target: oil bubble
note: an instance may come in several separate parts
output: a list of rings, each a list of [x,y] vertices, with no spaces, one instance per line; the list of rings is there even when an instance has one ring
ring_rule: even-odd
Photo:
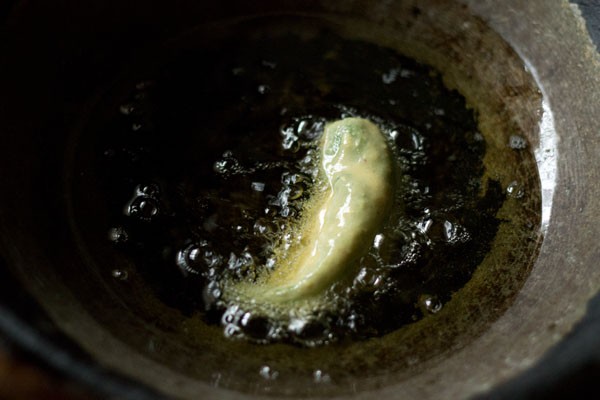
[[[160,210],[157,200],[152,197],[142,196],[138,196],[132,200],[126,210],[126,215],[138,218],[139,220],[146,221],[150,221],[158,215]]]
[[[133,114],[136,110],[136,108],[134,104],[130,103],[128,103],[121,105],[119,108],[120,113],[124,115],[129,115]]]
[[[294,126],[284,126],[281,130],[280,132],[282,136],[282,145],[283,149],[288,150],[290,150],[298,140],[299,139],[297,135],[295,134],[295,130]]]
[[[221,297],[222,291],[217,282],[213,280],[208,283],[204,288],[202,292],[202,296],[204,305],[206,310],[211,309],[217,302]]]
[[[425,219],[421,221],[419,221],[416,225],[416,227],[421,233],[426,234],[433,224],[433,220],[431,219]]]
[[[208,246],[204,249],[203,256],[203,258],[206,265],[210,268],[216,267],[220,265],[223,261],[223,257],[219,254],[214,251]]]
[[[293,207],[286,206],[281,208],[280,215],[283,217],[288,218],[292,218],[298,215],[298,211]]]
[[[514,199],[519,199],[523,197],[524,197],[525,193],[524,189],[520,183],[516,181],[512,181],[507,187],[506,190],[507,196]]]
[[[299,120],[296,128],[296,132],[299,137],[308,141],[312,141],[321,136],[323,132],[325,125],[325,120],[319,118],[315,118],[312,117],[308,118]]]
[[[293,153],[297,153],[301,148],[301,144],[299,141],[295,141],[290,145],[288,150]]]
[[[400,74],[401,70],[400,68],[391,68],[390,70],[383,74],[382,75],[382,82],[385,84],[390,84],[394,82]]]
[[[257,89],[258,93],[263,95],[269,93],[271,90],[270,86],[262,84],[260,85],[259,85]]]
[[[270,328],[270,324],[268,319],[264,317],[255,316],[247,312],[242,317],[240,321],[240,325],[244,334],[248,337],[256,340],[265,338],[269,336]]]
[[[241,331],[239,327],[237,325],[233,324],[227,324],[224,329],[224,336],[230,338],[236,337],[241,335]]]
[[[271,205],[274,205],[270,203],[268,204],[272,207],[265,207],[264,210],[264,215],[268,217],[275,217],[277,214],[278,213],[276,208]]]
[[[288,330],[293,333],[298,334],[301,332],[308,321],[304,319],[295,318],[290,321],[290,322],[288,326]]]
[[[176,255],[176,264],[179,268],[181,272],[185,275],[189,273],[194,274],[199,274],[201,269],[204,265],[204,259],[202,250],[199,246],[195,244],[191,244],[185,248],[178,251]]]
[[[374,239],[373,243],[373,247],[378,250],[381,246],[384,240],[384,235],[382,234],[377,234]]]
[[[214,171],[221,175],[225,175],[229,173],[233,173],[240,172],[241,168],[239,163],[236,159],[232,158],[225,158],[215,162],[213,166]]]
[[[527,143],[526,139],[520,136],[516,135],[511,135],[509,139],[509,147],[516,150],[521,150],[526,148],[527,147]]]
[[[348,329],[352,331],[357,332],[359,328],[359,326],[364,325],[364,317],[358,313],[354,312],[351,312],[346,319],[344,324]]]
[[[265,221],[262,219],[256,221],[253,227],[255,233],[261,235],[263,235],[267,233],[269,228]]]
[[[260,218],[255,221],[253,228],[256,235],[263,236],[268,238],[280,231],[279,225],[270,219],[264,218]]]
[[[424,151],[424,144],[425,140],[422,134],[416,129],[410,126],[406,125],[399,125],[389,131],[389,134],[392,140],[393,140],[403,153],[408,152],[410,155],[416,151]]]
[[[470,240],[470,235],[466,229],[462,226],[453,222],[446,220],[443,225],[444,236],[447,242],[452,244],[457,243],[462,243],[466,242]]]
[[[160,189],[158,185],[154,183],[151,183],[147,184],[141,184],[136,187],[136,191],[141,195],[145,195],[153,197],[157,197],[160,193]]]
[[[229,307],[228,307],[221,317],[221,321],[223,325],[232,324],[238,324],[240,319],[244,313],[242,312],[238,306],[234,305]]]
[[[290,200],[295,200],[301,198],[304,192],[304,190],[302,186],[300,185],[294,185],[290,188],[289,195],[290,196],[288,196]]]
[[[247,233],[247,229],[245,226],[241,225],[235,225],[231,227],[231,231],[235,234],[239,235],[242,234]]]
[[[326,384],[331,383],[331,379],[330,375],[326,373],[319,369],[314,371],[313,376],[314,382],[317,383],[322,384]]]
[[[309,149],[306,153],[305,157],[301,160],[300,159],[300,164],[302,164],[308,166],[312,166],[314,162],[314,161],[317,157],[315,155],[313,150],[311,149]]]
[[[108,235],[108,239],[112,242],[116,244],[122,244],[127,243],[129,239],[129,235],[125,228],[121,227],[115,227],[110,229]]]
[[[419,301],[419,305],[423,311],[430,314],[435,314],[442,310],[443,305],[437,296],[425,294],[420,296]]]
[[[317,341],[322,341],[327,333],[328,329],[324,321],[300,319],[293,319],[288,326],[288,331],[293,334],[296,339],[299,339],[306,344]]]
[[[279,376],[279,372],[266,365],[265,365],[261,367],[259,371],[259,375],[263,378],[267,380],[275,380]]]
[[[254,191],[259,192],[263,192],[265,189],[265,183],[261,182],[252,182],[251,185],[251,189]]]
[[[290,185],[298,183],[299,184],[305,182],[310,181],[310,178],[305,175],[300,173],[296,173],[284,172],[281,176],[281,182],[286,185]]]
[[[230,270],[239,270],[243,271],[254,264],[254,259],[251,253],[246,251],[239,255],[239,256],[232,252],[231,251],[229,259],[227,265]]]
[[[127,280],[129,275],[127,271],[123,269],[116,269],[112,270],[111,274],[113,278],[123,281],[125,281]]]
[[[372,292],[376,290],[382,286],[384,280],[383,276],[378,273],[371,268],[363,266],[359,271],[356,277],[355,277],[353,285],[355,289],[364,292]]]

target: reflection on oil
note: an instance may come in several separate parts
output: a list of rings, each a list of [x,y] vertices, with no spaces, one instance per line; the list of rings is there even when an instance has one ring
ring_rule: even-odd
[[[542,86],[540,85],[544,97],[542,105],[543,109],[542,117],[540,122],[539,145],[534,151],[540,177],[542,193],[542,213],[541,228],[544,233],[546,232],[550,219],[555,188],[557,177],[557,148],[558,136],[555,128],[553,115]],[[533,76],[538,80],[537,76],[532,69]]]
[[[543,85],[536,70],[523,54],[519,54],[525,63],[526,69],[530,72],[542,93],[542,113],[539,125],[539,143],[537,148],[533,149],[538,168],[541,186],[542,205],[541,226],[542,233],[546,232],[549,224],[557,178],[557,159],[558,155],[557,151],[558,137],[555,126],[554,117]]]

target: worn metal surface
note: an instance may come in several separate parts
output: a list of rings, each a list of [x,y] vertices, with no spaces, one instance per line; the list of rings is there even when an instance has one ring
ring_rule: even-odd
[[[113,335],[121,326],[108,329],[86,311],[105,300],[105,312],[123,312],[114,319],[115,325],[126,325],[134,335],[162,335],[160,328],[137,321],[134,314],[107,300],[93,298],[92,305],[83,304],[66,282],[74,278],[59,273],[77,273],[80,260],[65,249],[51,246],[69,246],[68,227],[55,228],[49,215],[60,210],[60,192],[53,185],[61,158],[54,159],[51,153],[61,154],[63,135],[83,111],[79,102],[94,85],[106,83],[120,68],[107,61],[112,51],[127,56],[128,47],[155,40],[213,15],[227,15],[232,11],[215,5],[188,13],[185,1],[178,2],[163,13],[133,2],[113,7],[106,2],[91,2],[80,8],[68,2],[25,2],[13,12],[6,33],[13,34],[8,49],[14,60],[28,61],[22,65],[4,60],[3,69],[16,79],[2,81],[3,88],[14,97],[2,99],[3,139],[19,151],[3,151],[2,166],[17,173],[2,177],[3,188],[10,188],[3,200],[1,213],[4,256],[55,322],[44,320],[40,307],[23,293],[4,292],[4,296],[15,295],[5,301],[0,325],[18,344],[40,354],[45,362],[105,393],[130,398],[151,398],[156,394],[133,383],[135,379],[166,393],[182,397],[269,398],[268,394],[247,394],[217,387],[219,382],[204,382],[174,371],[167,363],[148,358]],[[532,142],[545,144],[552,154],[556,174],[546,177],[548,219],[542,248],[529,278],[508,309],[483,328],[466,337],[460,345],[406,372],[382,369],[371,381],[357,379],[355,387],[334,387],[317,391],[314,395],[365,398],[462,398],[484,393],[506,382],[496,393],[498,397],[522,395],[558,370],[568,371],[572,365],[561,363],[571,352],[582,353],[574,343],[591,343],[584,325],[595,326],[593,315],[571,336],[585,339],[569,342],[546,355],[541,368],[513,382],[508,381],[529,369],[569,333],[585,313],[588,300],[600,289],[599,250],[595,240],[600,236],[600,192],[597,154],[600,138],[600,70],[598,58],[582,25],[566,1],[476,1],[465,0],[466,10],[446,2],[431,0],[418,3],[427,4],[443,19],[472,12],[498,32],[526,62],[544,96],[553,127],[549,135],[557,140],[543,143],[534,131],[538,120],[528,116],[527,96],[511,103],[503,98],[485,100],[486,89],[498,87],[483,65],[473,70],[482,85],[473,87],[461,80],[462,71],[468,71],[468,63],[447,66],[451,81],[490,112],[506,106]],[[239,10],[306,7],[389,21],[390,2],[349,2],[343,5],[320,5],[317,1],[299,5],[294,2],[239,4]],[[439,42],[441,56],[423,56],[442,70],[448,59],[445,46],[466,43],[459,40]],[[19,158],[29,154],[50,159],[43,170]],[[93,66],[93,83],[85,76],[67,75],[76,66]],[[239,387],[258,378],[258,373],[244,378],[238,373]],[[45,16],[60,9],[59,26]],[[31,265],[43,259],[53,272]],[[91,282],[81,281],[79,291],[95,288]],[[485,55],[501,54],[502,48],[485,49]],[[545,361],[558,363],[556,369],[543,369]],[[2,283],[16,288],[20,284],[7,278]],[[165,332],[166,346],[178,347]],[[57,197],[37,199],[31,197],[50,193]],[[32,220],[48,224],[37,231]],[[82,37],[81,41],[64,40],[74,34]],[[97,51],[87,52],[81,43],[87,43]],[[583,11],[594,3],[581,1]],[[63,261],[67,266],[50,267]],[[18,297],[20,306],[10,304]],[[238,382],[222,382],[234,387]],[[399,350],[390,346],[389,354]],[[103,29],[106,20],[111,28]]]

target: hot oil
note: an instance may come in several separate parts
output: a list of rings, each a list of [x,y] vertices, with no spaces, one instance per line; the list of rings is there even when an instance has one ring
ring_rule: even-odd
[[[436,71],[374,44],[341,38],[326,28],[311,28],[309,34],[262,20],[242,22],[212,40],[201,40],[198,46],[176,48],[150,73],[140,73],[125,99],[114,106],[99,128],[95,146],[103,150],[96,167],[109,208],[109,239],[113,241],[115,251],[131,260],[131,271],[111,271],[117,280],[132,273],[144,280],[162,302],[189,317],[199,316],[207,324],[221,326],[225,336],[261,343],[284,342],[313,346],[344,340],[357,340],[380,336],[442,311],[453,295],[467,283],[488,252],[501,223],[496,214],[510,198],[536,195],[521,188],[519,181],[505,189],[483,166],[486,144],[478,130],[476,117],[459,94],[446,88]],[[222,299],[222,285],[227,280],[254,280],[263,269],[277,268],[272,249],[281,240],[294,241],[293,226],[317,176],[317,144],[326,122],[350,116],[367,118],[378,124],[387,138],[399,171],[394,213],[376,236],[368,255],[362,259],[354,277],[330,289],[331,306],[309,317],[272,319]]]

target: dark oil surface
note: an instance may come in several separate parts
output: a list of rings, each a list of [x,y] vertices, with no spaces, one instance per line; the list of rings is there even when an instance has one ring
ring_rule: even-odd
[[[217,38],[170,50],[155,60],[156,68],[136,75],[123,97],[108,110],[88,138],[98,152],[91,161],[102,192],[93,195],[108,201],[106,227],[114,252],[132,261],[129,271],[106,269],[117,280],[133,273],[142,278],[162,302],[188,316],[200,315],[207,324],[221,325],[225,335],[260,343],[277,342],[317,345],[345,339],[360,339],[382,335],[440,311],[455,292],[465,285],[490,248],[500,222],[495,216],[505,200],[505,191],[497,181],[484,179],[483,157],[487,148],[473,115],[458,92],[447,90],[436,72],[385,48],[364,42],[343,39],[325,29],[309,35],[269,31],[268,27],[241,23]],[[376,122],[387,137],[400,172],[395,209],[351,282],[332,289],[336,307],[303,321],[271,319],[220,300],[223,279],[252,279],[261,268],[269,267],[272,245],[299,214],[316,174],[316,145],[326,122],[349,116],[360,116]]]

